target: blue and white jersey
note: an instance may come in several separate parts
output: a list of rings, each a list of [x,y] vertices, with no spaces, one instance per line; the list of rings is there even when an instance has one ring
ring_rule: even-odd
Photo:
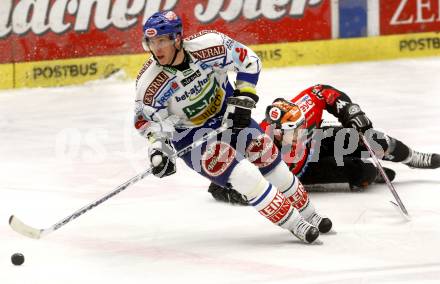
[[[212,118],[222,116],[222,108],[232,89],[228,80],[228,71],[235,71],[237,75],[236,87],[241,88],[247,86],[255,87],[257,83],[261,66],[260,58],[249,48],[219,32],[213,31],[202,31],[183,40],[183,49],[191,56],[188,70],[180,71],[171,67],[164,67],[156,63],[152,56],[144,65],[139,74],[136,83],[136,92],[135,125],[140,134],[146,136],[151,132],[156,136],[172,132],[176,129],[185,129],[203,126]]]

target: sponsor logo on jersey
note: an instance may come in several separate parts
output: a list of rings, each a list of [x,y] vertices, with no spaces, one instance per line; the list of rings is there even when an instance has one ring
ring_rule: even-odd
[[[154,97],[169,78],[169,77],[165,72],[161,71],[153,80],[147,88],[144,96],[144,100],[143,100],[145,104],[150,105],[152,104]]]
[[[177,73],[177,70],[174,68],[167,66],[163,67],[164,70],[174,75]]]
[[[202,63],[201,61],[200,66],[202,69],[203,70],[205,70],[211,67],[207,64],[203,62]]]
[[[218,89],[218,84],[213,84],[211,88],[208,92],[204,93],[202,93],[203,95],[202,99],[201,99],[197,101],[193,104],[183,108],[184,113],[186,114],[188,118],[192,118],[193,117],[204,110],[209,106],[215,101],[216,93],[217,87]]]
[[[171,88],[174,90],[178,90],[179,88],[179,86],[177,82],[176,81],[172,81],[171,84]]]
[[[218,84],[216,80],[211,88],[206,92],[202,98],[193,104],[182,109],[187,116],[195,125],[199,125],[205,122],[209,118],[213,116],[218,113],[221,109],[224,98],[224,93],[222,89],[221,89]]]
[[[189,90],[185,91],[183,95],[175,97],[176,102],[179,102],[185,100],[189,98],[190,101],[193,101],[197,99],[202,95],[206,93],[206,87],[207,89],[210,85],[206,83],[213,82],[214,84],[214,81],[210,80],[208,76],[207,78],[200,80],[198,80],[196,84]]]
[[[226,53],[226,47],[223,45],[217,45],[219,46],[214,46],[204,49],[192,52],[191,53],[196,59],[203,60],[210,58],[213,58],[225,55]]]
[[[191,69],[187,69],[182,72],[184,76],[187,76],[193,73],[194,71]]]
[[[201,158],[202,162],[202,168],[208,175],[213,176],[218,176],[222,174],[230,167],[234,160],[235,154],[235,150],[231,146],[224,142],[216,142],[209,145],[206,149]]]
[[[182,85],[185,86],[186,86],[196,79],[196,78],[201,76],[201,74],[200,70],[195,71],[197,72],[192,73],[189,77],[185,78],[182,80],[181,81]]]
[[[305,95],[298,103],[298,105],[302,112],[305,113],[307,112],[315,106],[314,102],[313,101],[309,95]]]
[[[177,82],[175,81],[171,81],[170,84],[170,86],[160,97],[156,98],[156,103],[162,106],[166,103],[171,96],[180,88]]]

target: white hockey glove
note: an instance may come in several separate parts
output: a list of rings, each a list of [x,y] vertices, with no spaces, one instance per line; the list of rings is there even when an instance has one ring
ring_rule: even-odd
[[[156,176],[161,178],[167,176],[174,174],[176,171],[175,158],[173,155],[175,152],[174,148],[169,140],[165,138],[160,138],[153,142],[149,150],[149,155],[152,169],[152,173]]]
[[[255,106],[258,101],[258,97],[254,88],[252,87],[245,87],[243,88],[234,90],[233,96],[229,98],[227,102],[228,103],[227,108],[224,114],[222,123],[228,123],[228,127],[235,129],[241,129],[245,128],[249,126],[251,121],[251,109],[256,107]]]

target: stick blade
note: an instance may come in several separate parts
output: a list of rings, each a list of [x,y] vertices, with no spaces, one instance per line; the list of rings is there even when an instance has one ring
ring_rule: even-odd
[[[398,211],[406,220],[407,221],[411,221],[411,218],[409,214],[406,209],[407,208],[403,208],[399,206],[396,202],[390,200],[390,202]]]
[[[13,230],[20,234],[30,238],[36,239],[40,239],[42,234],[42,230],[40,229],[36,229],[29,226],[24,223],[19,219],[13,215],[11,215],[9,219],[9,224]]]

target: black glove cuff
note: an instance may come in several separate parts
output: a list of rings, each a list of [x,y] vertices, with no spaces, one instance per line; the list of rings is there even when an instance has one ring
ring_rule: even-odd
[[[249,97],[251,99],[256,103],[258,102],[259,98],[259,96],[253,93],[244,91],[240,91],[239,89],[235,89],[233,93],[233,95],[234,97],[243,96]]]
[[[249,109],[255,108],[256,104],[256,101],[246,100],[234,97],[229,97],[227,100],[227,104],[236,106],[240,108]]]

